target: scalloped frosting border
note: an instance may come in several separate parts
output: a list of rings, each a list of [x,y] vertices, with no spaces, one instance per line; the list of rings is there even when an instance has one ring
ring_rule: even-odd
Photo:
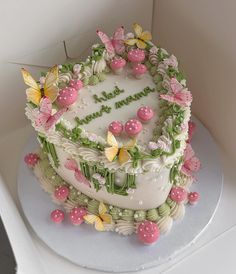
[[[158,225],[160,232],[164,234],[170,231],[174,220],[183,218],[185,214],[185,203],[181,203],[179,204],[175,202],[168,197],[165,203],[164,203],[157,208],[146,210],[133,210],[115,207],[111,205],[107,204],[108,212],[112,217],[112,224],[104,224],[105,231],[112,231],[125,236],[130,235],[137,232],[137,227],[142,221],[147,220],[154,222]],[[40,183],[42,189],[51,195],[53,202],[63,207],[68,213],[75,207],[81,206],[86,208],[90,214],[97,214],[99,201],[90,198],[76,189],[71,185],[63,180],[51,166],[46,153],[40,153],[40,159],[33,169],[35,175]],[[56,188],[61,185],[65,185],[69,187],[70,193],[66,201],[62,202],[56,200],[53,194]],[[192,183],[190,179],[184,176],[180,186],[188,191]]]

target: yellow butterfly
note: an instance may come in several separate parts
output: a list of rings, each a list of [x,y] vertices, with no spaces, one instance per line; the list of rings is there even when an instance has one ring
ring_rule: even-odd
[[[128,151],[130,149],[134,148],[136,144],[136,139],[133,139],[128,143],[120,148],[119,149],[118,143],[114,135],[109,131],[108,130],[107,139],[107,143],[112,147],[105,148],[105,155],[107,159],[108,159],[111,163],[118,154],[118,159],[120,164],[122,164],[126,162],[131,159],[131,157]]]
[[[83,217],[87,223],[91,224],[95,224],[95,229],[99,231],[104,231],[104,223],[111,224],[112,222],[112,217],[111,215],[107,213],[107,209],[103,202],[100,202],[99,207],[99,216],[92,214],[88,214]]]
[[[49,72],[47,74],[45,80],[44,86],[41,90],[39,84],[35,81],[28,71],[23,68],[21,70],[25,84],[29,86],[26,91],[27,97],[27,101],[31,102],[38,106],[40,103],[41,98],[44,96],[48,97],[49,99],[52,103],[56,100],[58,93],[59,90],[57,86],[58,78],[58,67],[56,64],[55,66],[51,68]]]
[[[147,45],[146,42],[150,41],[152,38],[152,36],[150,32],[148,31],[143,31],[142,27],[138,24],[136,22],[133,26],[134,31],[135,33],[135,37],[137,38],[131,38],[126,40],[125,43],[132,46],[136,44],[138,48],[143,49],[145,49]]]

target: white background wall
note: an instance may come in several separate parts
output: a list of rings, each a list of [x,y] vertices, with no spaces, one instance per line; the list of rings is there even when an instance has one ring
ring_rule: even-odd
[[[154,15],[154,30],[155,40],[179,58],[181,65],[187,76],[188,84],[194,96],[193,111],[207,127],[211,131],[213,135],[230,156],[236,160],[236,87],[235,83],[236,77],[236,0],[230,0],[223,1],[219,0],[158,0]]]
[[[25,98],[25,87],[19,70],[22,65],[17,65],[12,63],[37,64],[41,66],[50,66],[56,63],[61,63],[65,61],[66,57],[63,42],[65,40],[69,57],[78,57],[89,46],[97,39],[96,34],[97,28],[101,28],[111,34],[116,27],[123,25],[128,28],[131,27],[132,23],[137,21],[147,29],[151,29],[153,0],[124,0],[120,1],[112,0],[58,0],[54,1],[40,0],[8,0],[0,4],[0,39],[1,43],[0,48],[0,136],[4,135],[13,129],[22,127],[28,122],[24,116]],[[40,68],[29,69],[35,76],[39,76]]]

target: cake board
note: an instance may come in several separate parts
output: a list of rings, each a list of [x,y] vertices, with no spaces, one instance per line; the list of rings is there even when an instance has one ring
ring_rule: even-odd
[[[78,227],[70,224],[68,220],[59,225],[54,224],[50,219],[50,212],[54,209],[59,208],[52,201],[50,196],[42,190],[39,183],[31,170],[21,161],[18,173],[18,193],[23,211],[28,221],[39,238],[43,241],[56,253],[76,264],[84,267],[102,271],[113,272],[123,272],[136,271],[156,266],[166,262],[195,242],[199,236],[203,233],[211,221],[215,213],[220,200],[223,184],[223,179],[217,145],[207,130],[195,117],[192,121],[196,122],[198,130],[193,139],[192,145],[202,164],[202,168],[197,175],[197,182],[192,185],[191,191],[199,191],[201,198],[199,202],[196,206],[186,206],[186,213],[183,220],[175,221],[171,230],[167,235],[162,235],[156,244],[149,246],[145,246],[138,241],[136,235],[132,235],[127,237],[111,232],[107,232],[99,233],[90,226],[84,225]],[[27,153],[36,149],[38,145],[35,134],[29,140],[24,150],[22,158]]]

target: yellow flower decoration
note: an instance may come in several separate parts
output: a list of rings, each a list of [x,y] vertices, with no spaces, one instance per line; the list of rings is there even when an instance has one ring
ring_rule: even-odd
[[[133,27],[135,34],[135,38],[131,38],[126,40],[125,42],[127,45],[131,45],[131,46],[136,44],[138,48],[143,49],[145,49],[147,45],[146,41],[147,42],[150,41],[152,38],[152,36],[150,32],[148,31],[143,31],[142,27],[138,24],[136,22],[133,26]]]
[[[107,209],[103,202],[100,202],[99,207],[99,216],[92,214],[88,214],[83,217],[85,221],[89,224],[95,224],[95,229],[99,231],[104,231],[105,227],[104,228],[104,223],[111,224],[112,222],[112,217],[111,215],[107,213]]]
[[[111,146],[106,148],[105,149],[105,155],[107,159],[111,162],[113,161],[116,156],[118,156],[118,160],[120,164],[124,164],[125,163],[131,159],[131,157],[128,151],[129,150],[135,147],[136,143],[136,139],[133,139],[128,143],[120,148],[119,149],[118,143],[114,135],[109,131],[108,130],[107,137],[107,143]]]

